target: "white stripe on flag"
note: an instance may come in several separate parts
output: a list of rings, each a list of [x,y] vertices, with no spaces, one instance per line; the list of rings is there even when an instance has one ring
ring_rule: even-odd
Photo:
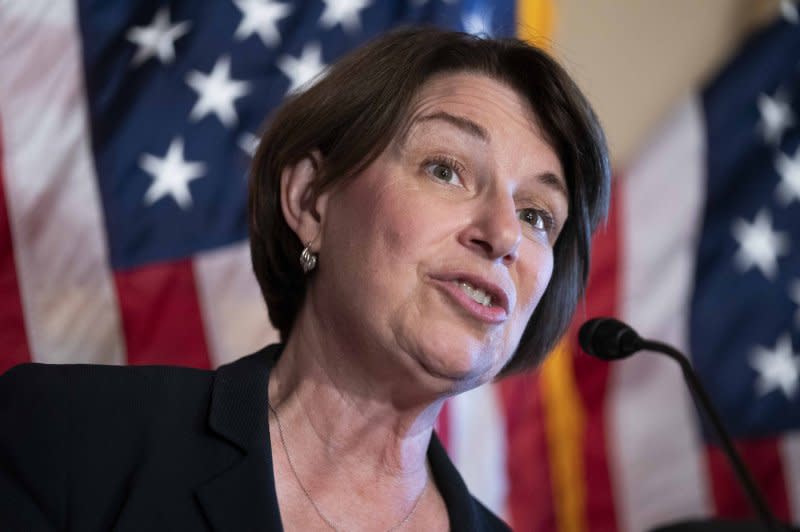
[[[506,428],[504,412],[495,387],[490,385],[484,385],[451,398],[448,409],[450,417],[450,455],[473,495],[496,514],[502,516],[506,514],[506,497],[508,489],[508,480],[506,476]]]
[[[278,334],[268,319],[266,307],[251,267],[249,245],[244,242],[195,256],[194,271],[200,303],[209,342],[210,360],[215,367],[257,350],[267,344],[278,341]]]
[[[75,5],[71,2],[30,1],[2,3],[0,21],[0,105],[4,142],[5,185],[19,282],[32,356],[36,361],[123,363],[124,352],[118,308],[108,265],[103,219],[90,147]]]
[[[688,305],[692,287],[697,236],[700,228],[704,196],[705,135],[699,101],[691,100],[677,110],[626,175],[620,188],[621,306],[622,319],[629,322],[643,335],[660,339],[685,350],[688,344]],[[612,474],[617,492],[620,530],[637,532],[677,518],[707,515],[710,510],[709,486],[704,472],[704,460],[692,402],[676,363],[662,356],[642,352],[635,358],[613,365],[609,408],[613,456]]]
[[[784,436],[781,440],[781,453],[783,461],[785,481],[789,503],[790,515],[793,523],[800,523],[800,432],[795,432]]]

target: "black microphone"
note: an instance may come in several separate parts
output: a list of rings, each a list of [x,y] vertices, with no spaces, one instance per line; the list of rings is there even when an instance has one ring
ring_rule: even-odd
[[[579,331],[579,342],[582,348],[589,354],[608,361],[626,358],[641,349],[642,338],[628,325],[618,320],[611,318],[596,318],[585,322]]]
[[[735,448],[732,441],[706,391],[690,364],[687,357],[668,344],[641,338],[631,326],[613,318],[602,317],[592,319],[583,324],[579,331],[579,344],[586,353],[607,361],[623,359],[641,350],[649,350],[664,354],[676,361],[680,366],[688,387],[693,396],[699,412],[710,422],[735,473],[748,499],[757,513],[766,530],[779,532],[785,530],[772,513]]]

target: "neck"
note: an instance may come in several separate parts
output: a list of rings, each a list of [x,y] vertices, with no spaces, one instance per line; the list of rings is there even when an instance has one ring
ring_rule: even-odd
[[[396,530],[400,525],[423,526],[427,530],[445,530],[449,528],[445,504],[428,471],[426,457],[434,424],[445,398],[454,391],[452,382],[426,373],[403,352],[357,342],[349,328],[319,318],[332,314],[314,310],[313,300],[302,306],[283,352],[271,373],[268,394],[273,413],[270,419],[270,430],[278,496],[297,503],[284,509],[306,528],[310,508],[301,502],[307,498],[323,520],[350,527],[366,523],[373,529]],[[283,449],[275,445],[280,438]],[[291,477],[298,481],[293,487]]]
[[[443,501],[434,486],[426,489],[430,480],[426,457],[434,423],[445,397],[422,400],[426,395],[413,391],[408,383],[414,381],[394,373],[392,381],[379,379],[365,370],[369,366],[359,362],[371,354],[343,349],[342,344],[320,334],[320,328],[300,326],[298,322],[270,376],[268,393],[271,409],[270,428],[273,444],[273,457],[282,480],[295,476],[299,488],[324,521],[349,526],[356,523],[368,523],[374,527],[392,530],[409,523],[409,519],[422,520],[430,530],[447,529],[446,512]],[[291,498],[292,488],[279,483],[278,492]],[[304,521],[309,513],[301,509],[297,514]]]
[[[379,477],[384,482],[391,480],[403,483],[426,476],[425,458],[434,423],[445,398],[415,391],[397,371],[370,371],[369,361],[378,359],[379,354],[358,352],[320,331],[308,321],[299,320],[275,368],[270,382],[269,397],[287,431],[287,439],[303,443],[298,453],[314,457],[321,470],[329,475],[331,468],[347,470],[350,476]]]

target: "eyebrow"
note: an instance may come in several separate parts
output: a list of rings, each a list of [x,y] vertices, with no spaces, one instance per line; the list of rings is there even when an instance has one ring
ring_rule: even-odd
[[[488,131],[477,123],[467,118],[451,114],[443,111],[439,111],[431,114],[420,117],[415,121],[420,122],[435,120],[442,120],[452,125],[483,142],[489,142],[490,138]]]
[[[560,193],[567,201],[569,204],[569,194],[566,186],[563,179],[552,173],[546,172],[538,177],[539,181],[556,191]]]
[[[439,111],[434,113],[417,118],[414,122],[422,122],[434,120],[442,120],[458,128],[476,138],[484,142],[489,142],[490,138],[488,131],[477,123],[464,117],[455,115],[443,111]],[[550,172],[546,172],[538,177],[539,181],[559,193],[569,202],[569,194],[567,188],[563,179]]]

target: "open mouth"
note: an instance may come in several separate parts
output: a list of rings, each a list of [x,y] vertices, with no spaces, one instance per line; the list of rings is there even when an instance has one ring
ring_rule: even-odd
[[[435,277],[438,281],[443,282],[452,287],[453,291],[461,295],[467,301],[473,302],[482,307],[488,309],[502,310],[507,313],[509,308],[509,302],[507,293],[499,286],[494,284],[483,277],[465,272],[456,272]]]
[[[449,294],[453,301],[474,318],[490,324],[500,324],[509,318],[509,308],[512,303],[509,293],[502,288],[503,284],[494,284],[490,278],[464,271],[452,271],[434,275],[431,278],[439,287]],[[503,282],[502,278],[498,282]]]
[[[467,282],[461,279],[452,282],[458,285],[461,290],[469,297],[476,302],[486,307],[492,306],[492,296],[482,289],[478,288]]]

